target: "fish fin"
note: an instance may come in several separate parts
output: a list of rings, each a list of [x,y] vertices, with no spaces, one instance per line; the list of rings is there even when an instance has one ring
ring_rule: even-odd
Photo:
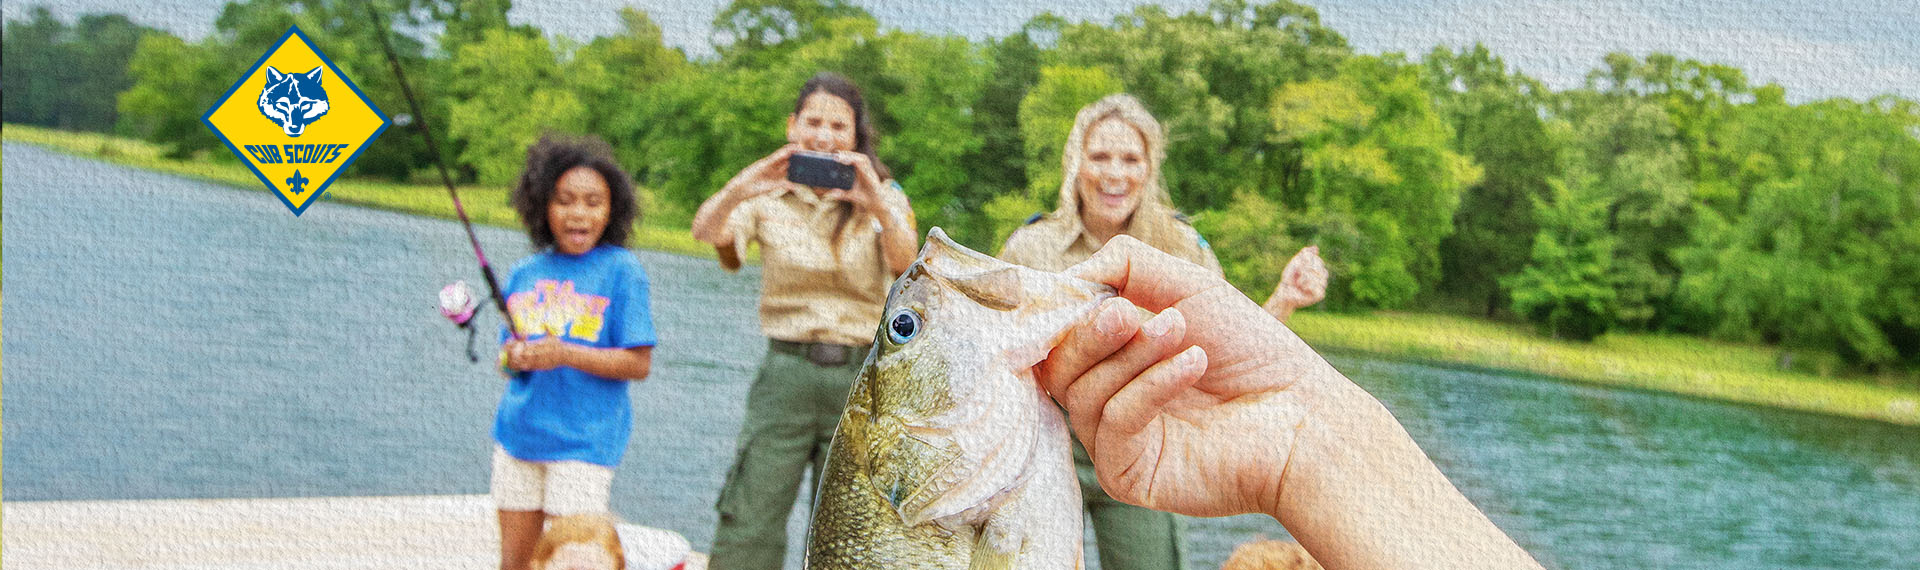
[[[909,434],[898,425],[869,425],[871,441],[869,476],[875,490],[894,510],[903,522],[911,526],[925,523],[940,517],[929,510],[946,494],[951,492],[952,484],[943,480],[939,474],[947,472],[959,457],[959,452],[942,444]]]
[[[1010,570],[1017,567],[1018,550],[1011,552],[1002,552],[990,543],[994,542],[989,537],[990,531],[983,530],[976,538],[970,557],[969,570]]]

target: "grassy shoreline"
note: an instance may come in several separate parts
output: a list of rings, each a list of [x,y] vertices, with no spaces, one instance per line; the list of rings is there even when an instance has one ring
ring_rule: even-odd
[[[227,185],[240,189],[263,193],[268,192],[251,171],[236,162],[175,160],[165,157],[160,146],[144,141],[94,133],[62,131],[23,125],[5,124],[4,141],[33,144],[67,154]],[[337,179],[319,199],[323,202],[336,202],[446,219],[458,218],[443,186],[409,184],[359,179]],[[647,216],[631,236],[631,243],[637,247],[686,255],[713,258],[713,248],[692,238],[686,228],[678,224],[663,224],[658,216]],[[473,223],[515,229],[520,227],[515,213],[507,204],[508,187],[502,186],[468,185],[457,188],[467,215]]]
[[[1444,365],[1525,373],[1600,385],[1916,426],[1920,426],[1920,391],[1873,384],[1862,378],[1833,378],[1777,371],[1774,367],[1775,351],[1769,347],[1718,342],[1692,337],[1643,334],[1609,334],[1589,344],[1554,341],[1531,334],[1525,327],[1448,315],[1383,312],[1355,315],[1306,310],[1296,314],[1290,325],[1315,348]],[[169,160],[151,143],[97,134],[67,132],[17,125],[5,125],[4,140],[34,144],[70,154],[264,192],[252,173],[239,164]],[[442,187],[342,179],[329,186],[325,200],[449,219],[456,217]],[[690,237],[683,225],[659,225],[650,219],[635,231],[630,243],[638,248],[711,258],[714,250]],[[470,186],[459,189],[474,223],[517,228],[514,212],[506,206],[505,187]]]
[[[1688,336],[1611,333],[1585,345],[1534,336],[1527,327],[1447,315],[1381,312],[1361,316],[1308,311],[1296,313],[1290,324],[1311,346],[1337,352],[1351,352],[1466,369],[1515,372],[1589,384],[1884,422],[1899,425],[1920,426],[1920,391],[1874,384],[1870,378],[1835,378],[1775,370],[1776,351],[1770,347],[1722,342]]]

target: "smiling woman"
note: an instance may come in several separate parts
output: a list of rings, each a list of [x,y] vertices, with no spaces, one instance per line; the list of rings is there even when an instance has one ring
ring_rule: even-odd
[[[1064,182],[1060,188],[1058,209],[1044,217],[1037,217],[1011,235],[998,257],[1008,262],[1048,271],[1058,271],[1086,259],[1117,234],[1129,234],[1160,250],[1205,267],[1217,276],[1222,271],[1217,258],[1196,231],[1178,217],[1161,182],[1160,167],[1165,157],[1165,139],[1160,125],[1137,99],[1116,93],[1080,109],[1063,151]],[[1085,448],[1076,440],[1072,446],[1085,512],[1091,517],[1102,569],[1186,568],[1185,522],[1171,514],[1123,503],[1107,495],[1096,478]]]
[[[841,74],[817,73],[801,87],[786,123],[786,145],[744,168],[701,205],[690,227],[694,237],[715,247],[726,270],[738,270],[737,257],[752,242],[760,243],[763,281],[759,303],[760,327],[770,344],[749,393],[736,458],[715,504],[719,519],[712,549],[713,569],[779,568],[785,556],[786,524],[804,473],[810,469],[818,482],[829,444],[862,357],[868,353],[887,293],[887,285],[912,262],[917,232],[909,200],[874,153],[878,141],[872,118],[859,89]],[[801,184],[794,158],[799,151],[826,155],[853,171],[851,188],[835,189]]]
[[[1136,98],[1114,93],[1080,109],[1063,151],[1064,181],[1059,192],[1059,207],[1052,213],[1034,218],[1010,236],[999,257],[1009,262],[1048,271],[1059,271],[1087,259],[1115,236],[1126,234],[1176,257],[1206,267],[1214,276],[1222,273],[1220,263],[1207,242],[1176,212],[1161,179],[1167,144],[1160,124]],[[1122,503],[1111,498],[1096,480],[1085,449],[1075,441],[1075,458],[1086,512],[1091,516],[1103,567],[1108,570],[1185,567],[1184,521],[1166,513]],[[1325,290],[1326,272],[1311,246],[1290,263],[1266,309],[1282,320],[1297,307],[1317,303]]]
[[[1036,219],[1010,236],[1001,257],[1012,262],[1054,272],[1086,258],[1115,235],[1128,234],[1173,255],[1220,272],[1219,262],[1201,236],[1178,216],[1162,183],[1161,167],[1166,155],[1165,135],[1159,123],[1137,99],[1124,93],[1107,96],[1079,111],[1062,153],[1064,180],[1059,193],[1058,208],[1043,218]]]

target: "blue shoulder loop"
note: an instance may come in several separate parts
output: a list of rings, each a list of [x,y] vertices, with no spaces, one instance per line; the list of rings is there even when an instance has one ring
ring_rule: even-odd
[[[1028,218],[1026,220],[1022,225],[1030,225],[1042,219],[1045,213],[1034,213]]]
[[[1210,244],[1196,228],[1192,228],[1192,219],[1184,213],[1175,211],[1174,216],[1175,219],[1187,225],[1194,230],[1198,245],[1204,250],[1211,250]]]

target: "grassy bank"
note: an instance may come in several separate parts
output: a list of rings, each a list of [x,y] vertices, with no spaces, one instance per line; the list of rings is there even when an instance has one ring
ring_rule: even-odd
[[[1832,378],[1776,370],[1777,351],[1770,347],[1720,342],[1687,336],[1613,333],[1590,343],[1555,341],[1532,334],[1527,327],[1447,315],[1380,312],[1365,316],[1305,311],[1295,314],[1290,325],[1310,344],[1323,350],[1352,351],[1441,364],[1525,372],[1588,383],[1686,395],[1701,398],[1882,421],[1904,425],[1920,425],[1920,392],[1881,384],[1870,378]]]
[[[1920,391],[1878,385],[1870,379],[1825,377],[1776,371],[1774,348],[1724,343],[1689,337],[1613,333],[1587,344],[1554,341],[1536,336],[1523,327],[1446,315],[1389,313],[1352,315],[1305,311],[1295,315],[1292,326],[1317,349],[1359,351],[1391,358],[1530,373],[1596,384],[1920,426]],[[248,169],[233,163],[168,160],[150,143],[104,136],[6,125],[5,139],[37,144],[76,155],[264,191]],[[342,180],[328,188],[328,200],[445,218],[455,216],[443,188],[354,180]],[[712,249],[690,238],[684,225],[648,222],[635,231],[632,246],[711,258]],[[459,189],[474,222],[509,227],[517,225],[502,187],[471,186]]]
[[[148,142],[94,133],[69,132],[7,123],[4,127],[4,140],[35,144],[66,153],[109,162],[224,184],[265,194],[267,190],[247,167],[230,160],[177,160],[166,158],[161,147]],[[454,207],[443,186],[407,184],[358,179],[339,179],[328,187],[320,200],[344,203],[456,220]],[[631,246],[695,256],[714,257],[713,248],[693,239],[684,225],[665,221],[656,216],[645,218],[632,235]],[[472,185],[458,188],[468,216],[474,223],[513,228],[520,227],[516,216],[507,203],[508,187]]]

